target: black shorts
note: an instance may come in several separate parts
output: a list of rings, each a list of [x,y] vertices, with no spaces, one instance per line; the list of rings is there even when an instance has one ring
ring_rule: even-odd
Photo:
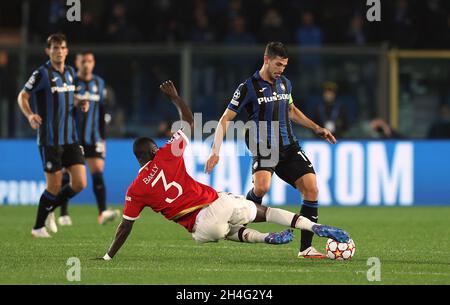
[[[86,158],[99,158],[104,159],[105,157],[105,146],[103,142],[98,142],[94,145],[88,145],[84,144],[83,146],[85,159]]]
[[[252,174],[261,170],[269,171],[272,175],[274,171],[282,180],[296,188],[295,181],[306,174],[310,173],[315,174],[313,166],[303,150],[296,142],[292,144],[281,148],[279,152],[279,161],[275,164],[267,164],[269,159],[268,157],[256,156],[253,157],[252,168]]]
[[[53,173],[65,168],[78,164],[84,165],[85,161],[83,152],[83,148],[78,144],[66,144],[68,145],[56,146],[39,146],[39,150],[41,158],[44,171],[49,173]]]

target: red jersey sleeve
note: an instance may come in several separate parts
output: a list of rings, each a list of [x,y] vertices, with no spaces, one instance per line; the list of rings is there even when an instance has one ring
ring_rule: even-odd
[[[174,133],[171,139],[160,149],[165,160],[169,160],[175,158],[181,157],[183,154],[186,148],[189,143],[189,141],[182,129],[179,129],[178,131]]]
[[[128,191],[125,198],[125,203],[123,213],[123,218],[128,220],[133,221],[139,218],[141,212],[145,206],[145,202],[144,204],[138,197],[133,195],[132,192]]]

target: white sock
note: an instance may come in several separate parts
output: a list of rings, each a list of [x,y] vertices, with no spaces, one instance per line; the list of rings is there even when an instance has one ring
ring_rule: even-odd
[[[267,208],[266,217],[267,222],[279,224],[284,226],[291,227],[292,222],[296,214],[282,209],[274,208]],[[312,231],[312,226],[315,224],[305,217],[299,216],[295,224],[295,228],[299,228],[297,229]]]
[[[257,243],[263,243],[265,242],[265,238],[270,234],[268,233],[262,233],[256,230],[242,226],[236,226],[231,228],[229,233],[226,237],[227,240],[230,240],[238,242]],[[242,240],[239,237],[239,232],[240,232]]]
[[[317,224],[311,221],[307,218],[302,216],[299,216],[299,217],[297,220],[295,227],[299,229],[304,230],[311,231],[312,233],[312,226]]]

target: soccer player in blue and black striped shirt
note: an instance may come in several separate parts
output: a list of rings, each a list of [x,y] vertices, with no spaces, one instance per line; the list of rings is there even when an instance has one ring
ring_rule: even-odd
[[[78,105],[84,111],[88,111],[89,103],[85,101],[79,102],[75,100],[75,69],[65,65],[65,60],[68,54],[67,40],[64,34],[51,34],[47,40],[46,53],[49,57],[49,61],[34,71],[18,97],[18,103],[22,112],[27,118],[32,128],[38,130],[38,145],[46,180],[46,188],[40,199],[36,222],[31,234],[35,237],[50,237],[45,226],[55,233],[57,229],[53,211],[57,207],[65,203],[86,187],[86,174],[82,149],[78,143],[73,112],[74,107]],[[62,173],[64,167],[71,175],[71,183],[61,187]],[[36,103],[34,108],[37,112],[33,112],[29,102],[32,94]]]
[[[300,191],[303,196],[303,203],[300,214],[314,222],[318,222],[318,192],[315,172],[312,165],[299,145],[292,129],[291,120],[298,124],[310,129],[330,143],[335,143],[336,139],[329,130],[318,125],[306,117],[293,103],[291,82],[282,75],[288,63],[287,49],[281,42],[271,42],[266,46],[263,67],[238,86],[226,110],[220,120],[215,135],[211,153],[205,167],[205,171],[210,173],[219,160],[220,147],[229,121],[233,120],[239,112],[245,109],[248,115],[249,121],[255,123],[248,133],[247,143],[253,156],[253,164],[252,168],[254,187],[247,193],[247,199],[261,204],[263,196],[269,191],[273,171],[277,174],[280,178]],[[327,257],[312,247],[312,233],[307,231],[302,231],[300,250],[298,256],[310,258],[325,258]]]
[[[99,211],[98,222],[103,224],[114,219],[120,214],[119,210],[106,210],[106,189],[103,176],[104,166],[104,160],[106,152],[105,139],[105,104],[106,94],[105,83],[103,79],[97,75],[93,73],[95,65],[95,58],[93,52],[85,51],[77,55],[75,64],[77,69],[77,74],[75,82],[76,88],[76,99],[89,101],[90,105],[89,111],[84,112],[80,109],[75,109],[76,128],[80,144],[83,146],[86,162],[92,175],[93,189],[96,198],[97,206]],[[59,220],[60,225],[70,225],[72,224],[67,208],[67,204],[61,207],[61,216]],[[63,184],[68,183],[68,176],[66,172],[63,182]]]

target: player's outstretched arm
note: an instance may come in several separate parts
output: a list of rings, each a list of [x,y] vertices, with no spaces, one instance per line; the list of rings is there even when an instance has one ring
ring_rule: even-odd
[[[318,125],[311,120],[298,109],[295,105],[291,104],[289,110],[289,115],[290,119],[296,123],[301,125],[312,130],[316,134],[324,139],[331,144],[335,144],[337,142],[334,136],[333,135],[329,130]]]
[[[191,133],[194,126],[194,120],[193,115],[191,110],[180,96],[179,96],[176,88],[171,80],[163,82],[160,86],[161,91],[169,98],[176,107],[179,113],[181,120],[187,122],[189,125],[191,130],[190,131]]]
[[[28,120],[30,125],[33,129],[37,129],[42,123],[42,118],[37,114],[33,113],[29,103],[30,95],[30,94],[23,90],[19,93],[17,101],[20,108],[22,112]]]
[[[220,148],[225,134],[228,127],[228,123],[236,117],[237,113],[227,108],[224,113],[220,119],[215,132],[214,137],[214,142],[211,148],[210,155],[205,165],[205,172],[209,174],[213,170],[214,166],[218,163],[219,159]]]
[[[116,231],[116,233],[115,238],[108,251],[103,258],[105,260],[111,260],[119,250],[125,242],[132,229],[134,222],[123,218]]]

